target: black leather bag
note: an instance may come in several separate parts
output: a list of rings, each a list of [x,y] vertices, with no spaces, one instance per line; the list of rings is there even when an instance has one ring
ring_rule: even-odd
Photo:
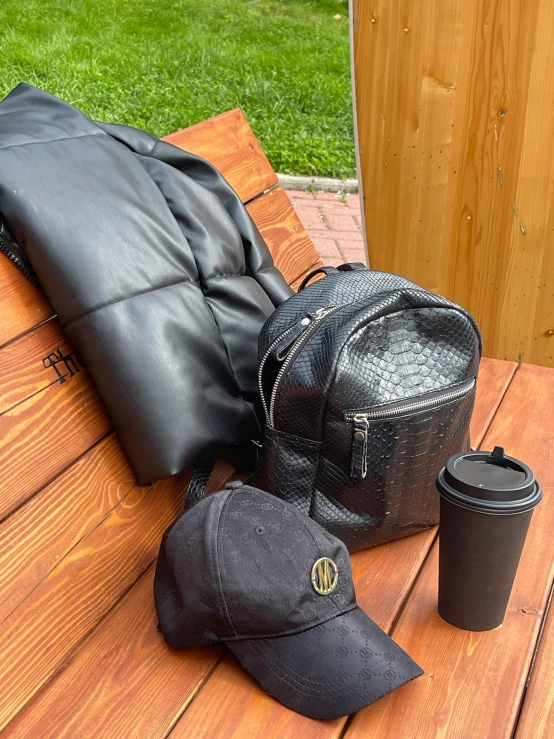
[[[397,275],[367,270],[362,264],[317,270],[307,277],[298,293],[281,305],[268,319],[260,335],[258,381],[267,424],[265,438],[251,484],[287,500],[345,542],[350,552],[414,533],[439,522],[439,498],[435,486],[436,474],[450,455],[469,448],[469,424],[472,413],[481,348],[480,332],[471,316],[464,309]],[[305,287],[314,275],[322,270],[328,276]]]

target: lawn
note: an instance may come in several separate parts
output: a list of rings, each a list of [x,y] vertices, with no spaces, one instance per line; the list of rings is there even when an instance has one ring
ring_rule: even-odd
[[[241,105],[275,169],[283,173],[347,177],[355,174],[350,90],[347,0],[0,0],[0,96],[23,80],[58,95],[96,119],[132,124],[161,136],[234,107]]]

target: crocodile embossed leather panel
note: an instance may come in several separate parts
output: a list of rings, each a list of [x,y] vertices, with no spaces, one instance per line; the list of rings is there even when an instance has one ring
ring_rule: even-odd
[[[264,353],[269,343],[303,316],[323,307],[344,306],[323,318],[314,331],[292,352],[276,391],[274,409],[274,430],[269,429],[254,480],[256,485],[287,499],[345,541],[351,551],[410,534],[438,522],[439,506],[435,483],[436,474],[450,455],[469,447],[469,427],[475,392],[470,382],[477,377],[481,348],[480,332],[471,316],[460,307],[397,276],[367,271],[334,274],[313,284],[281,305],[268,321],[260,338],[260,354]],[[352,475],[354,421],[345,414],[369,413],[366,443],[355,448],[357,470],[368,468],[364,477]],[[396,407],[375,420],[370,414],[392,402]],[[403,411],[397,404],[426,403],[425,397],[432,397],[432,403]],[[450,398],[451,392],[466,394]]]

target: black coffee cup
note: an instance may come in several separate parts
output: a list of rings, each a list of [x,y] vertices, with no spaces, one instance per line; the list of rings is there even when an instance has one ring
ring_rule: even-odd
[[[504,448],[496,446],[493,452],[465,452],[451,457],[438,475],[437,482],[440,498],[439,584],[438,609],[442,618],[453,625],[466,630],[481,631],[493,629],[502,624],[533,510],[542,498],[542,490],[531,469],[521,462],[504,454]]]

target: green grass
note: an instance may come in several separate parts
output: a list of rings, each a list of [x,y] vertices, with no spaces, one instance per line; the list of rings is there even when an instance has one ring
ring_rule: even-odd
[[[138,126],[161,136],[234,107],[242,107],[275,169],[284,173],[346,177],[354,174],[354,158],[349,68],[347,0],[115,0],[0,0],[0,93],[2,97],[20,81],[26,81],[69,101],[93,118]],[[332,19],[339,12],[341,20]]]

